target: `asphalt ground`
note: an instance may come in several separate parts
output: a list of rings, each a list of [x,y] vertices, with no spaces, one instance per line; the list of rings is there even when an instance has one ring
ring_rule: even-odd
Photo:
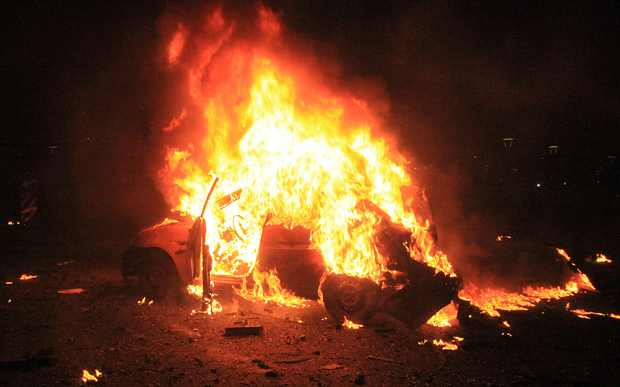
[[[224,305],[221,313],[210,316],[191,313],[200,308],[199,300],[191,296],[141,303],[143,297],[137,284],[125,282],[120,275],[120,260],[127,241],[85,242],[77,243],[12,243],[3,247],[0,258],[0,339],[3,348],[0,360],[0,385],[14,386],[83,385],[83,370],[102,375],[88,385],[133,386],[185,385],[190,386],[245,386],[280,385],[285,386],[414,385],[437,386],[469,385],[478,386],[614,386],[620,384],[620,320],[596,315],[583,319],[566,310],[566,305],[605,314],[620,312],[619,294],[611,288],[602,293],[583,293],[567,299],[544,302],[527,311],[501,312],[501,318],[476,317],[449,328],[437,328],[427,325],[413,331],[386,315],[378,315],[362,328],[355,330],[338,326],[318,303],[299,309],[246,301],[231,293],[222,292],[217,299]],[[263,327],[257,336],[226,336],[226,327]],[[456,345],[456,350],[447,350],[431,343],[439,339]],[[58,294],[67,289],[82,289],[81,293]],[[19,280],[22,274],[38,276],[29,280]],[[596,275],[603,277],[614,271],[610,268]]]

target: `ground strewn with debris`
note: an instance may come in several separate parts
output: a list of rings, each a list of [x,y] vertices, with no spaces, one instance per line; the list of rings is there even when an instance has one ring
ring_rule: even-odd
[[[529,311],[502,313],[502,319],[473,319],[468,325],[441,329],[427,326],[413,332],[387,316],[376,316],[368,326],[356,330],[338,327],[319,304],[303,309],[282,308],[275,305],[253,304],[230,294],[220,294],[225,311],[212,317],[191,312],[200,308],[199,301],[192,297],[141,303],[142,297],[136,284],[124,282],[120,275],[120,259],[124,243],[85,243],[74,245],[49,243],[44,245],[12,245],[4,248],[0,256],[0,338],[3,350],[0,356],[0,385],[83,385],[83,369],[94,375],[97,369],[102,375],[88,385],[133,386],[187,385],[191,386],[298,385],[336,386],[344,385],[393,386],[416,385],[440,386],[455,385],[506,386],[529,385],[618,385],[620,381],[620,320],[599,316],[583,319],[565,310],[567,300],[547,302]],[[571,307],[606,313],[618,313],[620,308],[617,294],[580,294],[570,300]],[[227,336],[226,328],[261,326],[264,330],[255,336]],[[457,350],[445,350],[432,342],[439,339],[457,346]],[[19,280],[22,274],[38,276],[28,280]],[[58,291],[82,288],[63,295]]]

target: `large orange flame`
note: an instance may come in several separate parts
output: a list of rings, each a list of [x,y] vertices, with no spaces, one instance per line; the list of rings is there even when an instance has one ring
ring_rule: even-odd
[[[445,255],[432,252],[433,244],[426,220],[416,217],[400,188],[412,185],[404,157],[388,147],[385,139],[376,135],[379,131],[379,121],[366,102],[345,92],[335,93],[323,85],[321,76],[292,57],[283,53],[282,30],[278,16],[264,7],[260,7],[254,32],[264,38],[249,40],[237,35],[237,26],[224,18],[221,10],[216,10],[207,20],[217,20],[217,28],[201,28],[202,33],[209,31],[208,38],[192,39],[192,27],[180,24],[168,46],[170,65],[186,69],[189,106],[184,106],[180,115],[173,118],[166,131],[180,129],[192,114],[194,126],[187,124],[185,130],[200,134],[203,143],[168,149],[167,168],[161,173],[176,209],[199,215],[214,173],[221,179],[206,215],[208,233],[207,242],[212,248],[215,272],[243,272],[252,267],[256,258],[263,226],[268,214],[274,222],[291,227],[302,226],[311,231],[312,247],[321,251],[328,271],[378,280],[386,269],[386,260],[375,247],[375,234],[382,216],[362,209],[360,204],[363,200],[372,202],[412,232],[416,241],[416,248],[411,251],[412,258],[428,263],[440,270],[451,273],[451,267]],[[239,199],[222,209],[216,199],[238,190],[242,192]],[[183,54],[185,49],[197,52],[196,58]],[[268,298],[264,290],[255,288],[262,296]]]

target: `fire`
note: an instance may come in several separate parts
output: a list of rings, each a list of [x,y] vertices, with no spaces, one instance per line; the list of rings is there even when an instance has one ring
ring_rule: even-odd
[[[443,350],[457,350],[458,348],[456,344],[448,342],[444,342],[444,341],[440,339],[441,340],[433,340],[433,343],[434,345],[442,347]]]
[[[470,283],[466,284],[463,290],[459,294],[460,297],[468,300],[487,314],[494,317],[500,317],[499,310],[511,311],[512,310],[526,310],[534,306],[540,301],[545,300],[558,299],[571,296],[577,293],[580,289],[579,284],[575,281],[571,281],[564,286],[564,288],[559,287],[537,288],[528,287],[523,289],[521,293],[513,293],[504,291],[500,289],[480,289]]]
[[[605,255],[601,254],[597,254],[597,258],[595,262],[601,264],[608,264],[612,263],[612,260],[609,260]]]
[[[98,378],[102,376],[102,373],[98,370],[96,369],[94,375],[90,374],[88,370],[84,369],[83,372],[82,381],[86,383],[87,382],[91,381],[96,382],[98,381]]]
[[[23,281],[37,278],[39,276],[34,275],[30,275],[22,274],[22,276],[18,279]]]
[[[283,305],[295,307],[306,307],[310,304],[305,300],[296,296],[282,288],[280,281],[275,271],[262,273],[257,271],[253,272],[254,285],[250,288],[247,284],[247,279],[244,279],[244,283],[240,290],[236,290],[237,293],[248,300],[255,301],[271,302],[282,306]]]
[[[350,321],[345,317],[343,325],[345,328],[350,329],[356,330],[361,328],[364,325],[354,323]]]
[[[185,79],[175,115],[163,132],[176,147],[168,148],[165,167],[160,173],[165,196],[174,208],[198,217],[215,175],[220,179],[204,215],[207,226],[206,242],[210,248],[215,274],[247,275],[238,294],[248,299],[300,307],[306,302],[284,289],[275,271],[260,272],[255,264],[263,230],[266,225],[300,226],[310,231],[311,248],[320,252],[328,273],[342,273],[379,282],[387,270],[388,260],[376,245],[380,222],[386,217],[410,231],[412,243],[407,246],[410,257],[449,275],[455,275],[446,255],[435,249],[428,218],[413,210],[426,205],[407,171],[407,162],[382,135],[383,121],[368,102],[330,82],[312,57],[295,49],[284,33],[279,15],[261,5],[257,8],[254,22],[238,24],[219,7],[203,20],[205,25],[194,26],[181,23],[171,35],[167,46],[168,70]],[[517,294],[466,285],[460,294],[491,316],[499,316],[498,310],[516,310],[530,308],[542,299],[554,299],[574,294],[579,288],[594,290],[586,275],[581,274],[563,288],[528,288]],[[455,306],[449,306],[430,320],[431,325],[448,327],[456,315]],[[570,261],[570,257],[562,250],[557,251]],[[511,236],[498,236],[499,241]]]
[[[604,313],[587,311],[583,309],[570,309],[570,303],[567,303],[566,307],[566,311],[567,310],[575,314],[580,318],[586,319],[590,319],[590,317],[588,316],[594,315],[613,318],[616,319],[620,319],[620,315],[612,313]]]
[[[432,342],[433,345],[440,347],[442,347],[442,350],[457,350],[458,346],[453,342],[448,342],[444,341],[441,339],[434,339]],[[418,342],[418,344],[422,346],[428,344],[428,340],[424,339],[423,341]],[[462,341],[463,339],[459,337],[455,337],[456,342],[457,341]]]
[[[301,226],[311,231],[311,247],[321,252],[328,272],[349,274],[378,281],[386,269],[387,259],[378,252],[374,237],[383,215],[367,210],[363,204],[366,200],[375,205],[412,232],[416,245],[410,252],[411,257],[450,274],[453,270],[445,255],[434,251],[428,221],[413,213],[414,199],[403,194],[402,187],[412,187],[412,181],[406,170],[406,159],[389,147],[387,140],[380,137],[381,121],[365,101],[346,92],[329,90],[319,70],[301,63],[314,63],[310,57],[305,60],[286,45],[278,15],[261,6],[254,27],[256,39],[249,40],[236,23],[227,19],[220,8],[207,18],[207,28],[197,28],[207,36],[194,37],[200,33],[182,24],[170,39],[168,60],[171,69],[187,72],[187,103],[164,130],[172,134],[184,130],[188,137],[202,139],[179,148],[169,148],[166,167],[161,173],[168,199],[178,209],[196,216],[200,213],[214,173],[221,178],[205,216],[207,223],[207,242],[211,248],[214,262],[213,273],[247,274],[254,266],[263,227],[267,222],[292,227]],[[254,270],[254,284],[239,291],[245,298],[267,300],[288,305],[303,305],[302,301],[282,290],[275,273],[260,273]],[[217,199],[236,191],[242,192],[237,200],[222,207],[217,205]]]
[[[209,308],[206,312],[209,316],[217,313],[221,313],[223,310],[223,306],[215,299],[211,299],[210,302]],[[189,293],[195,296],[202,297],[203,293],[203,289],[202,285],[188,285],[187,289]],[[197,313],[194,309],[193,314]]]
[[[439,328],[443,328],[452,326],[451,320],[452,321],[456,320],[457,316],[457,310],[456,306],[452,302],[437,313],[430,319],[426,323]]]

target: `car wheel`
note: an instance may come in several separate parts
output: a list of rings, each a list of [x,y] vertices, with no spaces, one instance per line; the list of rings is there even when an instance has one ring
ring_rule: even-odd
[[[162,298],[177,294],[180,289],[180,285],[176,269],[170,258],[163,252],[157,251],[152,251],[147,253],[142,261],[138,276],[141,285],[146,294],[154,298]]]
[[[350,276],[345,274],[336,274],[332,273],[325,279],[321,285],[321,290],[323,297],[323,301],[327,311],[334,319],[341,323],[346,319],[358,324],[364,324],[375,315],[379,297],[380,287],[373,280]]]

